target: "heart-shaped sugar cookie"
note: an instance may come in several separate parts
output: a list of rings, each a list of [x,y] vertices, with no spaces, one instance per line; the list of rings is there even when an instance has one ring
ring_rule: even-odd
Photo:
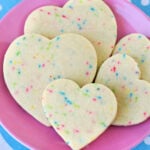
[[[115,125],[132,125],[140,123],[147,119],[150,115],[150,108],[149,110],[150,102],[150,85],[148,82],[139,79],[140,75],[140,71],[137,64],[134,59],[129,56],[125,54],[117,54],[111,57],[103,63],[99,71],[96,79],[96,83],[101,83],[107,86],[113,91],[116,96],[118,103],[118,113],[116,118],[114,122],[112,123]]]
[[[68,32],[71,33],[76,33],[80,34],[84,36],[91,41],[95,48],[97,53],[98,59],[98,66],[106,59],[109,57],[112,52],[112,50],[116,41],[117,33],[117,27],[114,15],[113,14],[109,7],[102,1],[96,0],[92,1],[86,2],[85,1],[83,5],[71,5],[69,1],[66,4],[63,9],[59,7],[53,6],[47,6],[39,8],[32,12],[28,17],[25,24],[25,33],[36,33],[41,34],[49,38],[52,38],[60,34]],[[80,1],[76,1],[79,2],[80,4]]]
[[[94,83],[95,84],[89,84],[80,89],[80,87],[74,82],[70,80],[64,79],[60,79],[52,82],[48,85],[44,91],[42,99],[43,108],[47,117],[49,121],[56,131],[73,150],[78,150],[82,148],[91,142],[95,139],[107,129],[114,119],[117,111],[117,104],[116,99],[112,91],[103,85]]]
[[[42,108],[41,101],[41,96],[43,91],[47,85],[52,81],[56,79],[63,78],[67,78],[75,81],[81,86],[86,84],[92,82],[95,76],[97,65],[97,58],[95,50],[91,43],[85,38],[79,35],[73,34],[63,34],[57,37],[50,41],[50,40],[40,35],[32,34],[23,35],[15,40],[10,46],[7,51],[5,55],[4,62],[4,75],[5,81],[11,94],[14,98],[25,110],[42,123],[46,125],[49,124],[46,118]]]
[[[150,40],[145,37],[144,35],[139,34],[135,33],[137,34],[131,34],[126,36],[119,41],[114,50],[114,54],[119,53],[124,53],[134,58],[137,62],[140,68],[141,72],[141,78],[150,82]]]

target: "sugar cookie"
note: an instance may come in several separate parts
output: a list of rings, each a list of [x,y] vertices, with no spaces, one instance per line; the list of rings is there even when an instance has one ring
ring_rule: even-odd
[[[114,93],[116,96],[118,103],[118,113],[116,118],[114,122],[112,123],[115,125],[121,125],[125,126],[128,125],[132,125],[140,123],[147,119],[150,115],[150,108],[149,110],[150,102],[150,84],[144,80],[140,80],[140,71],[137,64],[134,59],[129,56],[125,54],[116,54],[105,61],[102,65],[99,71],[96,79],[96,83],[100,83],[104,84],[110,88]]]
[[[144,35],[139,34],[135,33],[137,34],[130,34],[121,39],[116,46],[114,52],[114,54],[119,53],[124,53],[132,57],[137,61],[141,71],[141,78],[150,82],[150,40],[145,37]]]
[[[50,83],[44,91],[42,99],[43,108],[49,121],[56,131],[73,150],[78,150],[82,148],[94,140],[106,130],[115,118],[117,110],[117,104],[116,99],[112,91],[103,85],[94,83],[92,84],[88,84],[81,88],[74,82],[70,80],[64,79],[60,79],[54,81]]]
[[[16,101],[30,114],[42,123],[46,125],[49,124],[44,114],[42,107],[41,100],[41,96],[44,89],[47,84],[56,79],[62,78],[66,78],[71,79],[77,82],[81,86],[88,83],[92,82],[95,75],[96,70],[97,66],[97,58],[95,50],[92,44],[85,38],[79,35],[73,34],[63,34],[54,38],[51,42],[50,40],[40,35],[32,34],[23,35],[15,40],[10,46],[7,51],[5,55],[4,62],[4,78],[10,92]]]
[[[109,57],[115,44],[117,35],[117,26],[115,18],[112,12],[108,6],[102,1],[97,0],[93,0],[95,1],[86,2],[85,1],[83,5],[70,5],[71,1],[68,1],[64,7],[65,8],[62,8],[54,6],[47,6],[39,8],[32,12],[28,17],[25,24],[25,30],[24,28],[25,33],[36,33],[41,34],[49,38],[53,38],[57,35],[68,32],[81,34],[82,35],[89,39],[93,44],[96,50],[98,58],[98,66],[106,59]],[[80,2],[79,0],[76,2]]]

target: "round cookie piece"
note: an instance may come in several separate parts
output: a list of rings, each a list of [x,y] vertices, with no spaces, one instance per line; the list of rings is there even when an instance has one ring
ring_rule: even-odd
[[[80,34],[84,36],[91,41],[95,48],[97,53],[98,59],[98,66],[106,59],[110,56],[114,47],[116,41],[117,35],[117,26],[115,18],[112,12],[108,6],[102,1],[97,0],[93,0],[95,1],[84,2],[83,5],[72,5],[70,0],[63,8],[62,8],[54,6],[47,6],[39,8],[32,12],[28,17],[26,21],[24,29],[25,33],[36,33],[41,34],[49,38],[53,38],[57,35],[64,33],[75,33]],[[80,0],[75,2],[80,3]]]
[[[150,82],[150,40],[145,37],[145,36],[141,34],[136,33],[134,34],[130,34],[121,39],[116,46],[114,50],[114,54],[119,53],[124,53],[134,58],[137,62],[140,68],[141,72],[141,78],[145,80]]]
[[[42,108],[41,100],[41,96],[44,89],[51,81],[61,78],[66,78],[71,79],[77,82],[81,86],[86,84],[92,82],[95,76],[97,65],[97,58],[95,50],[92,44],[85,38],[79,35],[73,34],[63,34],[54,38],[54,39],[50,40],[40,35],[34,34],[27,34],[20,37],[13,41],[9,47],[5,55],[3,68],[4,74],[4,78],[7,86],[11,94],[18,103],[30,114],[35,118],[45,125],[50,125],[46,118]]]
[[[73,150],[77,150],[81,149],[94,140],[106,130],[110,125],[114,119],[116,115],[117,109],[117,102],[115,97],[112,91],[105,86],[100,84],[92,83],[94,84],[88,84],[81,88],[74,82],[70,80],[64,79],[60,79],[52,82],[47,86],[43,93],[42,102],[45,113],[49,121],[56,131]]]
[[[134,59],[129,56],[125,54],[116,54],[105,61],[102,65],[100,69],[96,78],[96,83],[101,83],[107,86],[113,91],[116,96],[118,103],[118,112],[116,118],[113,123],[113,125],[125,126],[138,124],[146,120],[150,115],[150,111],[149,107],[150,103],[150,86],[149,82],[142,80],[140,80],[140,71],[137,64]]]

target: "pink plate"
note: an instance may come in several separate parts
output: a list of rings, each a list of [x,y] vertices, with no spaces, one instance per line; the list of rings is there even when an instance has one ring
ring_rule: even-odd
[[[7,88],[5,85],[3,77],[3,58],[8,46],[12,40],[23,33],[23,28],[25,20],[28,14],[34,9],[40,6],[45,5],[55,5],[62,6],[67,0],[24,0],[4,18],[0,24],[0,85],[0,119],[4,127],[15,137],[27,146],[33,149],[44,150],[69,150],[69,148],[63,141],[55,132],[52,128],[45,127],[39,123],[29,115],[19,106],[17,104],[13,99],[9,93]],[[100,149],[105,150],[111,149],[118,150],[126,150],[132,147],[142,140],[146,135],[150,133],[150,118],[147,121],[139,125],[130,127],[111,127],[101,136],[95,141],[85,148],[87,150],[96,150]],[[106,0],[111,7],[114,11],[118,22],[122,23],[123,22],[127,24],[123,27],[119,24],[119,37],[128,33],[135,32],[139,32],[144,33],[145,28],[144,27],[149,25],[150,21],[148,19],[141,11],[137,9],[126,1],[121,1],[122,3],[118,2],[121,0]],[[127,12],[121,13],[123,12],[121,9],[123,4],[128,9],[132,9],[132,17],[138,13],[142,18],[139,18],[145,21],[143,25],[138,28],[136,25],[138,25],[138,19],[135,19],[135,22],[131,21],[130,15],[128,16],[124,14]]]

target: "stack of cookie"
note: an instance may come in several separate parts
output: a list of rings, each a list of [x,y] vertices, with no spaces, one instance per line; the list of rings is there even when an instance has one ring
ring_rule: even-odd
[[[118,126],[126,126],[138,124],[146,120],[150,115],[150,111],[149,107],[150,103],[150,41],[143,35],[137,33],[128,35],[122,39],[116,44],[117,34],[117,27],[116,20],[110,8],[103,1],[95,0],[69,0],[62,8],[54,6],[44,6],[33,11],[27,18],[24,29],[25,34],[19,37],[12,42],[6,52],[4,60],[4,76],[6,84],[11,94],[21,107],[41,123],[47,126],[52,126],[56,131],[73,150],[78,150],[84,147],[94,140],[100,135],[112,124]]]

